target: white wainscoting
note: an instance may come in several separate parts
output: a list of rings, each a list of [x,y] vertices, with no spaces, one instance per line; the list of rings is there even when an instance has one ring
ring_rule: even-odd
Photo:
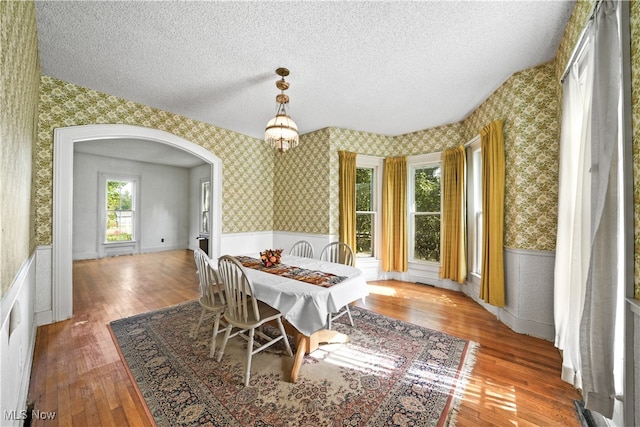
[[[555,252],[505,248],[505,267],[506,305],[503,309],[500,317],[503,322],[517,332],[553,341],[555,336],[554,317],[554,286]]]
[[[367,281],[371,281],[380,280],[380,271],[381,267],[380,260],[375,258],[369,257],[356,257],[355,265],[358,269],[362,270]]]
[[[39,326],[52,323],[53,319],[52,290],[52,245],[40,246],[36,249],[36,270],[35,293],[35,304],[34,309],[36,326]]]
[[[0,407],[3,426],[17,426],[22,424],[21,416],[25,410],[35,343],[36,327],[34,320],[35,291],[36,283],[36,258],[34,253],[23,263],[10,288],[2,300],[0,309],[2,326],[0,332]]]
[[[314,250],[314,258],[319,259],[322,250],[327,244],[338,240],[338,236],[333,235],[317,234],[303,233],[279,231],[274,231],[273,242],[275,248],[282,248],[285,254],[289,253],[292,246],[297,242],[301,240],[306,240],[311,244]]]
[[[473,299],[516,332],[553,341],[555,334],[553,307],[553,292],[555,257],[555,253],[551,251],[542,251],[505,248],[504,256],[505,266],[505,286],[506,306],[501,308],[489,305],[480,299],[480,280],[475,276],[470,275],[466,285],[462,287],[462,291]]]
[[[261,232],[227,233],[222,233],[220,241],[220,255],[236,255],[257,253],[266,249],[273,248],[273,232],[269,231],[263,231]]]

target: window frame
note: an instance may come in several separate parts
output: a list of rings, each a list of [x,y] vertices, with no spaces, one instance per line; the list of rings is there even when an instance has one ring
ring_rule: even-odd
[[[470,275],[479,278],[481,277],[482,261],[482,169],[481,140],[479,134],[465,144],[467,159],[467,175],[468,179],[467,188],[467,232],[468,246],[467,250],[468,266]]]
[[[139,207],[140,201],[140,176],[119,173],[99,172],[98,201],[99,210],[98,228],[98,241],[104,247],[108,246],[127,245],[138,245],[140,229]],[[106,206],[107,186],[107,181],[125,181],[132,182],[133,186],[132,193],[132,236],[131,240],[115,241],[108,241],[106,236],[107,204]]]
[[[415,259],[415,252],[415,170],[436,165],[442,169],[442,152],[437,152],[407,157],[407,164],[407,219],[409,259],[408,262],[424,265],[440,265],[441,261],[432,261]],[[440,231],[442,236],[442,188],[441,186],[440,197]],[[427,214],[432,215],[435,213],[426,213],[420,212],[419,215]],[[442,247],[442,239],[440,238],[440,247]]]
[[[382,189],[382,182],[383,158],[367,155],[362,155],[358,154],[356,157],[356,169],[373,169],[372,178],[373,183],[372,202],[372,211],[356,211],[356,217],[359,213],[364,214],[373,214],[372,231],[372,255],[363,255],[356,252],[356,248],[353,247],[355,256],[359,259],[378,259],[380,252],[380,238],[382,230],[381,219]]]

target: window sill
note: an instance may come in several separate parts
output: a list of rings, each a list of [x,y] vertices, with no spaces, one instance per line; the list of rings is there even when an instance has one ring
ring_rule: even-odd
[[[439,272],[440,264],[438,263],[419,261],[409,261],[408,264],[410,270],[422,271],[431,272]]]
[[[418,260],[412,259],[408,261],[408,262],[412,264],[425,266],[432,267],[438,267],[442,264],[440,262],[428,261]]]

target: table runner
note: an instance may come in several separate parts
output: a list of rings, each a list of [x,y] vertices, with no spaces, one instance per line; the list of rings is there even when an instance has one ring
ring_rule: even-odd
[[[258,259],[246,256],[238,256],[237,258],[242,264],[245,267],[284,277],[328,288],[345,280],[348,277],[342,276],[338,276],[333,274],[320,271],[304,269],[298,267],[281,264],[271,267],[267,267]]]

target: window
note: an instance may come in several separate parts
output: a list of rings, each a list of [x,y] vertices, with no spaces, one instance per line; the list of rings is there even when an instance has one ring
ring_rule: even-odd
[[[468,241],[468,252],[469,268],[470,272],[477,275],[481,275],[482,259],[482,161],[480,145],[480,138],[476,137],[470,143],[467,149],[468,157],[467,165],[468,169],[467,177],[469,177],[467,197],[467,215],[468,221],[467,225]]]
[[[436,155],[418,156],[416,160],[412,159],[409,171],[410,175],[409,184],[409,214],[410,252],[412,261],[433,262],[440,263],[441,209],[441,184],[440,153]]]
[[[374,170],[371,168],[356,168],[356,254],[363,256],[374,256],[374,247],[373,242],[375,231],[373,227],[375,223],[375,212],[373,207],[374,197],[373,187],[374,179]]]
[[[132,180],[106,179],[106,215],[105,242],[114,242],[131,241],[135,239],[134,233],[135,213],[135,182]]]
[[[206,180],[201,182],[201,200],[200,204],[201,208],[200,217],[200,233],[205,234],[209,234],[209,221],[210,199],[210,181]]]
[[[377,252],[376,248],[381,226],[378,213],[381,190],[381,178],[379,175],[382,170],[382,159],[376,157],[361,155],[356,156],[356,246],[355,251],[357,257],[375,257]]]

